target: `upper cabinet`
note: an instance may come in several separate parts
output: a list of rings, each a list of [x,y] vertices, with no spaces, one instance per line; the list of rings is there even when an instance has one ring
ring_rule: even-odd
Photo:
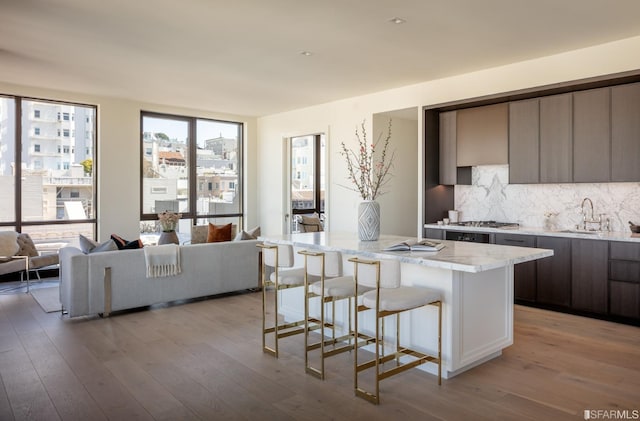
[[[514,184],[539,183],[539,157],[540,145],[539,140],[540,136],[539,119],[539,99],[535,98],[534,99],[511,102],[509,108],[509,182]]]
[[[462,109],[457,111],[457,151],[456,158],[458,167],[467,167],[479,165],[508,164],[508,103],[502,103],[493,105]]]
[[[509,184],[545,183],[640,182],[640,82],[627,83],[590,89],[592,85],[569,92],[510,101],[505,96],[500,103],[441,112],[433,111],[439,115],[439,171],[440,185],[470,184],[472,166],[484,165],[509,164]]]
[[[610,99],[610,88],[601,88],[573,93],[573,105],[574,109],[573,118],[573,161],[574,169],[573,182],[606,182],[610,180],[610,154],[611,136]]]
[[[640,83],[611,87],[611,181],[617,182],[632,181],[640,181]]]
[[[453,185],[457,183],[456,170],[457,165],[456,162],[456,127],[457,123],[456,116],[456,111],[444,112],[439,114],[439,142],[440,146],[439,151],[439,176],[440,184]]]
[[[540,183],[563,183],[572,181],[572,98],[571,94],[563,94],[540,98]]]

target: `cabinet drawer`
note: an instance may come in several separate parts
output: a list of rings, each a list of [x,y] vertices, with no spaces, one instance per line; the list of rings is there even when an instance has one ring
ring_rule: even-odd
[[[506,234],[499,233],[495,234],[495,244],[506,245],[518,246],[525,247],[535,247],[535,237],[531,236],[514,234]]]
[[[631,260],[640,261],[640,244],[636,243],[622,242],[610,242],[610,259]]]
[[[628,261],[614,260],[609,261],[609,279],[611,280],[631,282],[640,282],[640,262]]]

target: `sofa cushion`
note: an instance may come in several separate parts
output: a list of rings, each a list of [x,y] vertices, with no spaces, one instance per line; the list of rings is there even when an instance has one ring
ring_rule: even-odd
[[[231,241],[232,239],[231,229],[233,228],[231,223],[224,225],[216,225],[209,223],[208,230],[207,242],[210,243],[214,242]]]
[[[112,233],[111,238],[115,243],[119,250],[132,249],[136,249],[143,248],[143,245],[140,239],[128,241]]]

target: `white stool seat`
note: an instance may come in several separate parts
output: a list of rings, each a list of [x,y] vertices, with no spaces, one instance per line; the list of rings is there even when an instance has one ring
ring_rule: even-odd
[[[278,282],[280,285],[295,286],[295,285],[302,286],[304,285],[304,281],[305,271],[304,267],[294,268],[280,268],[278,271]],[[270,276],[270,281],[275,282],[276,278],[276,274],[274,271]]]
[[[428,288],[416,287],[403,286],[396,288],[380,288],[380,307],[379,311],[400,311],[422,306],[440,300],[441,296],[439,292]],[[376,305],[376,291],[372,290],[363,294],[363,305],[369,308],[375,309]]]
[[[324,280],[324,294],[322,294],[322,285],[320,281],[313,283],[310,287],[311,292],[317,295],[323,295],[326,297],[353,297],[355,294],[355,286],[353,277],[349,276],[343,276]]]

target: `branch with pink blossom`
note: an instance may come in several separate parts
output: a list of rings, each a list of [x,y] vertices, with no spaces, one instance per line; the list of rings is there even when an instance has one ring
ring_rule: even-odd
[[[361,125],[361,136],[356,126],[355,136],[358,142],[358,147],[357,151],[347,148],[344,142],[341,142],[341,149],[340,154],[346,159],[348,174],[348,178],[355,186],[355,188],[346,187],[354,191],[358,191],[363,200],[374,200],[379,196],[385,193],[384,188],[390,180],[395,151],[389,154],[388,150],[391,138],[391,130],[392,124],[391,119],[389,121],[387,135],[383,138],[382,132],[378,137],[377,142],[370,144],[367,143],[367,135],[364,120]]]

